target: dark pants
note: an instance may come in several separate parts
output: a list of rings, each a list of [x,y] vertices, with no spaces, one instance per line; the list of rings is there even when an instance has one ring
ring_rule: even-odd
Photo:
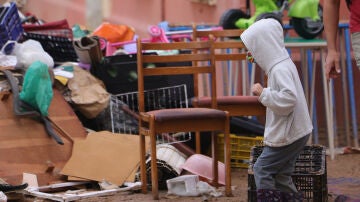
[[[255,181],[257,189],[276,190],[283,192],[298,192],[292,180],[291,176],[294,170],[296,160],[306,144],[308,140],[310,135],[307,135],[302,138],[292,143],[292,144],[281,147],[273,147],[265,146],[262,153],[258,158],[253,168]]]

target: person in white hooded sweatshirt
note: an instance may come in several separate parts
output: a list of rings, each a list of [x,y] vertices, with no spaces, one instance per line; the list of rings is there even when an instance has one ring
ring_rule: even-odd
[[[302,201],[303,197],[301,193],[296,188],[292,180],[291,176],[294,170],[296,160],[306,144],[313,129],[312,121],[309,115],[308,108],[302,85],[295,65],[285,48],[283,30],[281,24],[275,19],[270,18],[259,20],[253,24],[240,35],[241,39],[258,66],[267,74],[267,86],[265,87],[258,83],[252,85],[252,91],[266,108],[266,115],[264,135],[264,148],[253,167],[255,182],[257,189],[257,201]]]

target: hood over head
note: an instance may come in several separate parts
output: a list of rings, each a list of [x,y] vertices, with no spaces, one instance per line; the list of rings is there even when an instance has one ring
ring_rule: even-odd
[[[280,23],[276,20],[272,18],[258,20],[244,31],[240,36],[249,52],[250,51],[256,62],[267,74],[271,69],[274,65],[290,57],[285,47],[283,33],[283,29]]]

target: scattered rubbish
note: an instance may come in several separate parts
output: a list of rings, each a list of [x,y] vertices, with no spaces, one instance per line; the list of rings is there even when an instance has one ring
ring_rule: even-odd
[[[6,202],[7,201],[7,197],[1,190],[0,192],[0,202]]]
[[[119,186],[116,185],[109,182],[105,180],[103,180],[103,181],[99,183],[99,185],[101,189],[101,190],[105,190],[114,189],[118,188]]]
[[[171,194],[181,196],[199,196],[201,195],[207,197],[205,196],[210,196],[217,197],[222,196],[222,193],[217,191],[216,190],[215,188],[211,186],[207,183],[199,180],[199,176],[195,175],[181,175],[181,176],[167,180],[168,195],[169,194]]]
[[[40,198],[50,199],[50,200],[63,202],[74,201],[87,198],[103,196],[112,195],[116,193],[121,192],[127,191],[136,190],[140,189],[140,183],[132,183],[126,184],[127,186],[104,190],[94,189],[85,188],[92,184],[88,181],[83,182],[71,182],[54,184],[47,186],[37,187],[30,187],[24,190],[26,194]],[[60,190],[57,193],[56,190]],[[67,191],[60,191],[65,190]]]
[[[187,156],[182,153],[177,149],[173,146],[169,144],[159,144],[161,145],[157,145],[157,159],[162,160],[166,162],[180,175],[182,171],[182,166],[185,162],[187,158]]]
[[[38,180],[37,181],[37,176],[35,174],[27,173],[23,173],[23,183],[27,183],[29,187],[39,187]]]
[[[28,188],[28,184],[26,183],[13,185],[8,183],[2,179],[0,177],[0,192],[2,193],[6,193],[20,191],[26,188],[27,186]]]
[[[177,177],[167,180],[167,182],[168,194],[172,194],[182,196],[197,196],[200,194],[198,190],[197,189],[197,184],[199,181],[199,179],[197,175],[183,175],[178,177]]]
[[[183,165],[186,160],[187,156],[181,152],[176,148],[170,144],[160,144],[156,146],[157,153],[157,157],[156,161],[158,169],[158,179],[159,189],[166,189],[167,185],[166,186],[166,181],[173,178],[178,177],[181,173],[183,169],[182,168]],[[149,184],[152,182],[151,175],[151,157],[149,156],[146,160],[146,168],[147,181]]]

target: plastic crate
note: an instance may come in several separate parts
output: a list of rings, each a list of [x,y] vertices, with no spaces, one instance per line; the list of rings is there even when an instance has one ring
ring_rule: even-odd
[[[71,38],[48,35],[25,32],[23,35],[24,39],[28,40],[29,39],[35,40],[39,42],[42,46],[45,51],[53,58],[56,63],[68,62],[69,61],[76,62],[78,61],[78,57],[75,51],[73,44],[73,39]]]
[[[327,198],[328,191],[327,186],[326,158],[325,154],[326,150],[325,147],[318,145],[313,145],[309,146],[305,146],[304,150],[300,154],[296,161],[295,170],[292,175],[293,180],[298,190],[304,194],[304,201],[308,201],[321,202],[328,201]],[[248,202],[257,201],[256,191],[256,187],[252,168],[258,157],[262,152],[263,146],[254,146],[251,151],[251,161],[248,172]]]
[[[10,6],[4,6],[0,7],[0,48],[2,48],[5,43],[9,40],[12,40],[17,41],[21,36],[23,32],[23,28],[22,26],[20,17],[18,13],[18,10],[15,3],[10,3]]]
[[[258,146],[262,145],[263,140],[262,136],[251,137],[241,136],[233,134],[230,134],[231,156],[231,167],[238,168],[248,168],[250,161],[250,156],[251,148],[254,146]],[[219,161],[225,162],[224,161],[224,135],[219,133],[218,138],[218,157]]]

